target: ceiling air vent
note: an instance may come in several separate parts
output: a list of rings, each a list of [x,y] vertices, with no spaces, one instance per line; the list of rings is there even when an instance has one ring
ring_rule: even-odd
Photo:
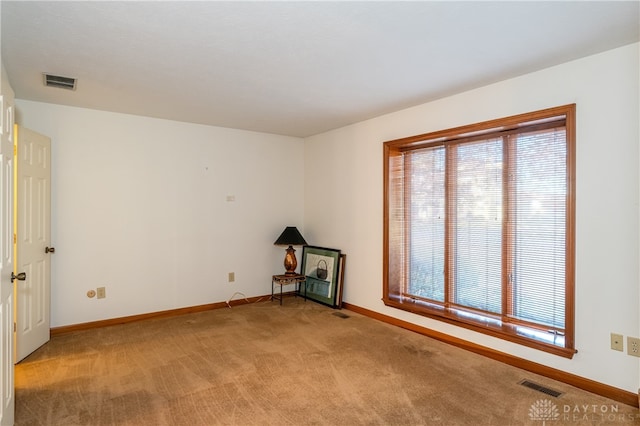
[[[61,88],[71,90],[76,90],[76,79],[74,78],[53,75],[44,73],[44,82],[45,86]]]

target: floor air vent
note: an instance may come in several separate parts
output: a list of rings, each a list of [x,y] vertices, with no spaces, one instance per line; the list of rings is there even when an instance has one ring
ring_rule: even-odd
[[[74,78],[53,75],[44,73],[44,82],[45,86],[50,87],[54,87],[66,89],[71,90],[76,90],[76,79]]]
[[[349,318],[349,316],[341,312],[334,312],[333,315],[344,319]]]
[[[541,392],[553,397],[557,397],[563,394],[562,393],[562,392],[557,391],[527,380],[523,380],[518,383],[520,384],[531,389]]]

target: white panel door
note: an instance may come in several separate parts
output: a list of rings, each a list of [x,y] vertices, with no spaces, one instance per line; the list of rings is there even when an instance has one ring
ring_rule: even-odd
[[[14,247],[13,243],[14,233],[13,210],[14,149],[11,137],[13,129],[13,115],[12,106],[3,105],[0,109],[0,115],[4,120],[0,119],[0,426],[13,425],[15,408],[14,387],[13,340],[14,311],[13,260]],[[0,95],[0,105],[3,99]]]
[[[50,205],[51,201],[50,188],[50,139],[26,128],[16,126],[17,148],[17,213],[17,238],[16,261],[19,270],[26,272],[26,280],[18,283],[15,288],[16,294],[16,362],[20,361],[50,340],[50,281],[51,259]]]

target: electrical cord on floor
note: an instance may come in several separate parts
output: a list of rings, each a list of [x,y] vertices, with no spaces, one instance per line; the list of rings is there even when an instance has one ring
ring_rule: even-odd
[[[226,303],[230,309],[231,308],[230,301],[232,301],[233,297],[238,294],[242,296],[247,303],[248,304],[253,303],[257,303],[261,301],[262,299],[266,297],[267,296],[262,296],[260,297],[256,300],[252,302],[247,299],[244,293],[239,292],[235,292],[226,302]]]
[[[231,296],[226,302],[226,303],[230,309],[231,308],[230,301],[232,301],[233,297],[237,295],[241,295],[247,303],[250,303],[245,294],[240,292],[236,292],[231,295]]]

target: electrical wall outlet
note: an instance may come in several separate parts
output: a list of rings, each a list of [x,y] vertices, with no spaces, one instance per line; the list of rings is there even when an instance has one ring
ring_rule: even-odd
[[[235,273],[233,272],[229,272],[228,275],[228,282],[231,283],[235,281]]]
[[[104,287],[99,287],[96,289],[97,295],[97,299],[107,298],[106,297],[106,288]]]
[[[624,349],[623,339],[623,335],[618,334],[614,333],[611,333],[611,349],[619,351],[623,351]]]
[[[628,336],[627,337],[627,351],[628,355],[639,357],[640,357],[640,339]]]

